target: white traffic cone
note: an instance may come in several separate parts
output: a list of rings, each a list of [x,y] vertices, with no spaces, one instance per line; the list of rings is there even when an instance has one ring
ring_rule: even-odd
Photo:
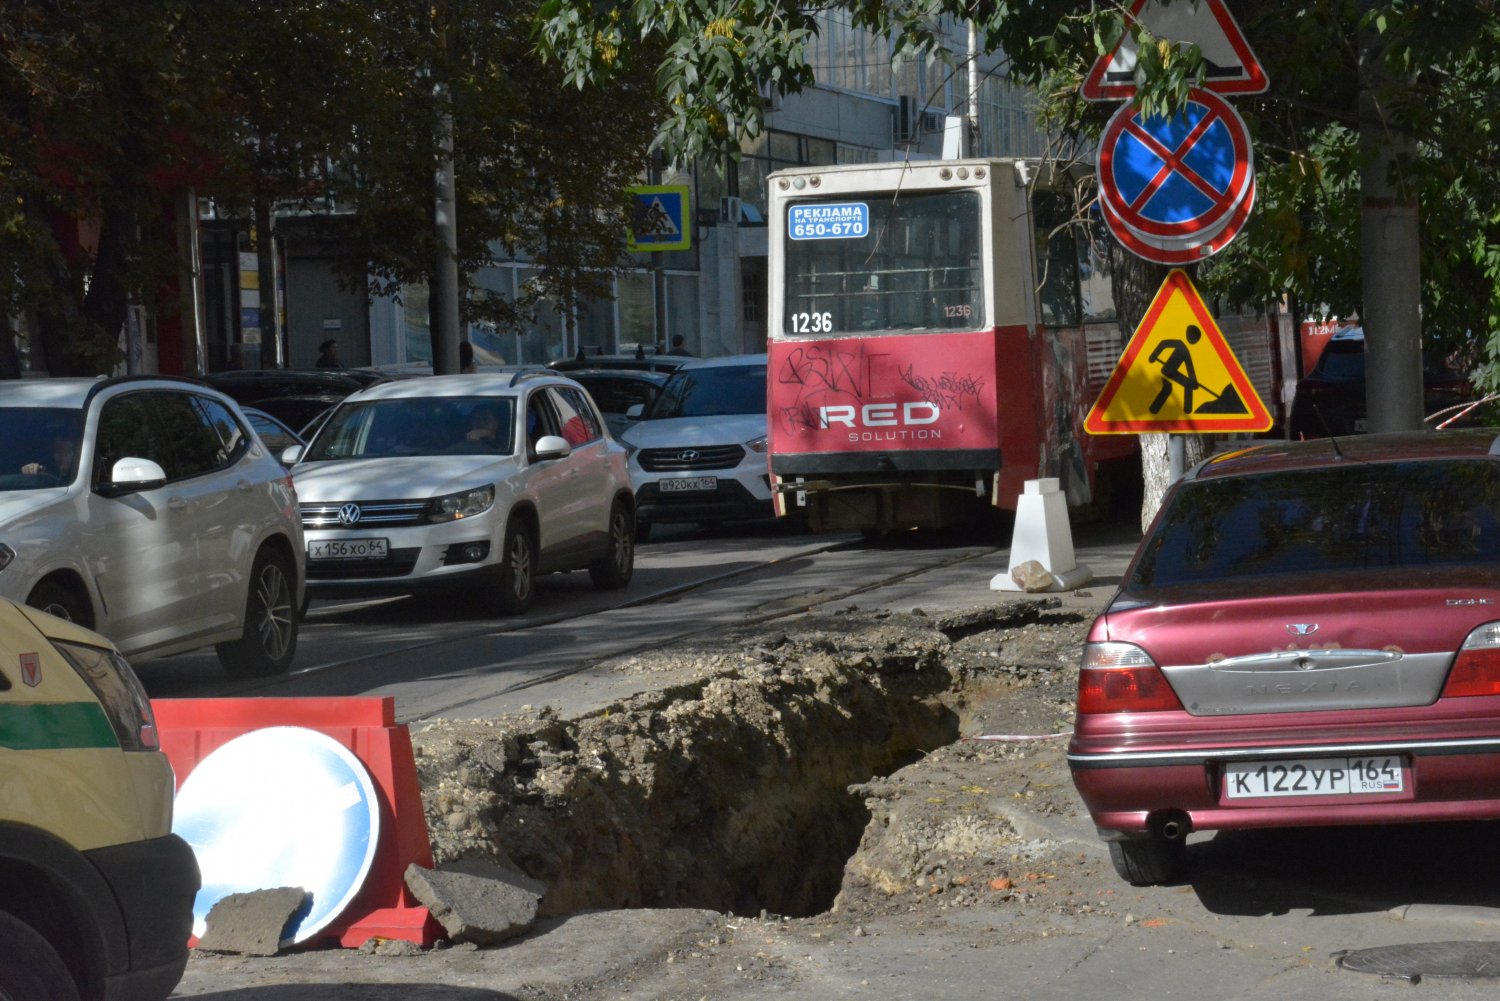
[[[1025,481],[1024,493],[1019,497],[1007,572],[993,576],[990,585],[991,590],[1020,591],[1066,591],[1079,587],[1092,579],[1092,571],[1086,566],[1076,565],[1065,496],[1061,491],[1057,477]],[[1052,578],[1050,587],[1024,586],[1015,579],[1015,570],[1035,560]]]

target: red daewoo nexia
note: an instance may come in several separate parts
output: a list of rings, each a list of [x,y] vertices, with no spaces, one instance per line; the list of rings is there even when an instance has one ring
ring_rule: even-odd
[[[1475,429],[1264,444],[1207,460],[1173,487],[1127,570],[1120,590],[1091,629],[1081,662],[1076,729],[1068,751],[1073,778],[1122,878],[1139,885],[1171,881],[1180,867],[1189,831],[1500,818],[1500,432]]]

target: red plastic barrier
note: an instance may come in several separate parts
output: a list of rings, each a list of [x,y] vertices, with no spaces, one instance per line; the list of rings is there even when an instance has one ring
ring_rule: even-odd
[[[368,769],[378,794],[380,823],[376,854],[362,890],[339,917],[318,936],[337,939],[343,947],[357,947],[373,937],[409,940],[427,948],[443,934],[440,924],[411,895],[403,879],[408,864],[431,868],[433,862],[408,728],[395,722],[394,697],[360,697],[356,698],[281,698],[165,699],[152,701],[163,749],[174,767],[178,786],[204,757],[220,746],[249,731],[275,726],[295,726],[315,730],[343,743]]]

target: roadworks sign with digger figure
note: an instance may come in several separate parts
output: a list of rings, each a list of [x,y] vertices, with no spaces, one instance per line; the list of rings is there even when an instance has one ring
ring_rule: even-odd
[[[1112,375],[1085,420],[1085,430],[1092,434],[1156,432],[1183,432],[1200,433],[1269,430],[1273,420],[1186,272],[1179,269],[1170,272],[1128,344]]]

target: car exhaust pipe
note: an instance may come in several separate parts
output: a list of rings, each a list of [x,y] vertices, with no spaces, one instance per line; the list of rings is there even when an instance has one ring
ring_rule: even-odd
[[[1181,841],[1187,836],[1191,829],[1191,821],[1187,814],[1181,811],[1166,811],[1153,816],[1151,826],[1156,834],[1170,841]]]

